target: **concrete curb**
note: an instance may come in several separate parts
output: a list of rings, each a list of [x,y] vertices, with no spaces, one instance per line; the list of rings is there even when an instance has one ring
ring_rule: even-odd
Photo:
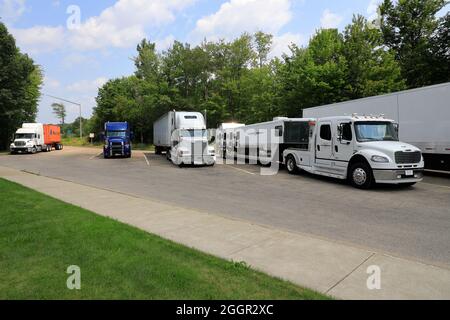
[[[267,227],[188,209],[110,191],[28,173],[0,166],[0,176],[51,196],[160,236],[223,258],[246,262],[254,268],[295,283],[342,299],[450,299],[450,270],[404,259],[397,258],[363,249]],[[367,282],[374,277],[373,272],[380,271],[380,289],[368,289]]]

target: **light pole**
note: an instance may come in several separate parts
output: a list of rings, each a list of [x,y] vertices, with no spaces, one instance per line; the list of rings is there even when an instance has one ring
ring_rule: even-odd
[[[79,106],[79,115],[80,133],[80,138],[81,140],[83,136],[82,131],[82,119],[81,108],[81,104],[79,103],[70,101],[66,99],[54,96],[47,94],[43,94],[49,97],[63,101],[71,104]]]

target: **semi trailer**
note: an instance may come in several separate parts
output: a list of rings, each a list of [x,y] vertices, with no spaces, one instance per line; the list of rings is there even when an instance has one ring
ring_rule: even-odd
[[[243,126],[229,130],[227,140],[228,142],[226,151],[228,156],[232,156],[239,160],[249,161],[254,163],[259,162],[263,164],[268,164],[274,161],[281,159],[284,149],[291,148],[301,147],[308,143],[304,134],[309,128],[303,119],[280,117],[276,117],[271,121]]]
[[[234,132],[234,129],[245,126],[245,124],[237,123],[232,122],[234,123],[222,123],[218,128],[216,131],[216,154],[224,159],[226,158],[226,153],[228,142],[232,140],[232,136]]]
[[[209,165],[211,166],[215,164],[215,150],[213,146],[209,146],[205,120],[203,115],[198,112],[182,112],[172,111],[159,118],[154,124],[154,133],[153,137],[156,154],[161,154],[165,151],[167,159],[172,161],[173,164],[180,166],[191,164],[196,165]]]
[[[423,154],[426,169],[450,172],[450,83],[442,84],[373,97],[316,107],[303,110],[303,117],[323,117],[356,114],[360,115],[383,114],[399,123],[399,139],[413,145],[417,146]]]
[[[367,189],[377,183],[412,185],[422,180],[424,168],[424,161],[420,149],[410,144],[399,141],[396,122],[381,116],[363,116],[353,115],[349,116],[328,117],[316,119],[304,119],[303,125],[307,130],[299,131],[299,140],[306,142],[294,148],[288,148],[284,150],[282,159],[289,173],[293,174],[300,169],[315,174],[341,179],[348,179],[353,186],[363,189]]]
[[[106,122],[104,126],[104,138],[103,155],[105,159],[118,156],[123,157],[130,158],[132,154],[132,133],[128,122]]]
[[[37,123],[25,123],[14,133],[14,138],[10,146],[10,151],[12,154],[21,153],[32,153],[32,154],[43,151],[48,152],[52,151],[53,149],[58,150],[63,150],[63,145],[61,142],[61,132],[60,127],[56,125]]]

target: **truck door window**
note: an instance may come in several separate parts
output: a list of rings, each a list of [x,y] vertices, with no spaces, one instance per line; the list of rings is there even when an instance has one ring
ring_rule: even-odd
[[[320,138],[324,140],[331,141],[331,126],[328,124],[323,124],[325,125],[321,125],[320,130]]]
[[[283,127],[281,126],[276,126],[275,129],[275,135],[280,137],[283,136]]]
[[[352,135],[351,124],[349,123],[344,123],[340,126],[342,126],[342,140],[351,141],[352,139]]]

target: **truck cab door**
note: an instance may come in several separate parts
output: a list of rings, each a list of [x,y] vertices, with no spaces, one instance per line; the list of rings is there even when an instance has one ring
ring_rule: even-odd
[[[352,123],[348,121],[338,121],[336,125],[336,134],[334,137],[334,157],[336,161],[336,166],[345,168],[348,166],[348,162],[351,158],[353,154],[354,146],[353,138],[354,136],[353,132]]]
[[[333,142],[332,137],[333,136],[332,131],[332,125],[330,121],[325,121],[318,124],[316,141],[315,144],[316,161],[316,165],[321,167],[330,168],[331,166],[331,162],[334,160],[332,146]]]

